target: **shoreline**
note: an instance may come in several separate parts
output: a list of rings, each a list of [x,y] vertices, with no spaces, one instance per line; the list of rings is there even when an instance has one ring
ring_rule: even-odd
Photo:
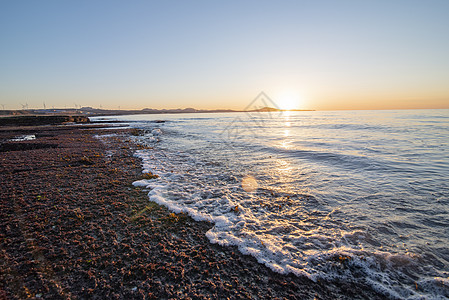
[[[384,299],[385,297],[363,283],[314,281],[304,277],[279,274],[260,264],[253,257],[241,254],[236,247],[224,247],[210,243],[205,234],[212,224],[195,221],[183,213],[176,215],[149,200],[146,191],[132,186],[133,182],[142,178],[141,161],[132,155],[139,146],[127,141],[130,129],[106,130],[96,123],[87,125],[0,127],[0,142],[25,134],[35,134],[36,140],[10,143],[40,145],[33,148],[8,148],[1,151],[0,177],[2,185],[0,209],[0,299],[14,299],[30,297],[55,298],[80,298],[155,299],[181,298],[185,299],[230,298],[264,299],[273,298],[300,299]],[[118,133],[118,136],[110,136],[99,139],[94,136]]]

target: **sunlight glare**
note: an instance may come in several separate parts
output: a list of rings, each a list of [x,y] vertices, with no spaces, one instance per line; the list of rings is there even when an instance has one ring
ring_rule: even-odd
[[[276,102],[278,106],[281,110],[288,110],[299,109],[302,104],[302,98],[298,93],[289,91],[291,92],[284,92],[278,97]]]
[[[251,193],[258,189],[258,185],[257,181],[254,177],[247,175],[249,176],[245,176],[242,180],[242,183],[241,183],[243,190],[244,190],[249,193]]]

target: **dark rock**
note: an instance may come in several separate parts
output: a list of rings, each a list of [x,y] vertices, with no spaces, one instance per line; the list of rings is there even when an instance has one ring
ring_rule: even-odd
[[[83,116],[65,116],[57,115],[55,116],[51,115],[49,116],[23,116],[1,117],[0,120],[0,126],[26,126],[49,125],[53,125],[66,123],[70,122],[81,123],[90,123],[89,117]]]

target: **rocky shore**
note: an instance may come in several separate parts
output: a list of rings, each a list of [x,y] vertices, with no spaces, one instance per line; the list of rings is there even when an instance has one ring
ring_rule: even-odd
[[[67,123],[90,123],[89,118],[85,116],[73,115],[39,115],[41,116],[33,115],[29,116],[26,115],[22,116],[8,116],[0,117],[0,126],[26,126],[49,125],[53,125]]]
[[[379,294],[361,283],[313,281],[291,275],[281,275],[260,264],[252,257],[243,255],[235,248],[212,245],[204,235],[212,224],[196,222],[184,214],[176,215],[149,201],[145,192],[132,186],[132,182],[142,178],[140,162],[132,153],[139,147],[128,140],[129,131],[125,129],[111,131],[94,124],[86,125],[7,127],[0,127],[0,140],[1,144],[18,145],[0,148],[0,299],[42,298],[47,299],[383,299]],[[32,141],[10,140],[25,135],[35,135]]]

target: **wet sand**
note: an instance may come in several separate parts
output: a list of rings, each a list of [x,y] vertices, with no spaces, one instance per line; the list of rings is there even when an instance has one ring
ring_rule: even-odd
[[[313,281],[291,275],[281,275],[258,263],[253,257],[243,255],[234,247],[223,247],[209,243],[204,233],[213,225],[205,222],[196,222],[184,214],[176,215],[149,201],[145,191],[132,186],[132,182],[142,178],[140,162],[132,153],[139,147],[128,140],[129,130],[108,130],[92,125],[77,125],[26,127],[0,127],[0,182],[1,186],[0,213],[0,299],[42,298],[47,299],[255,299],[381,299],[385,298],[361,283]],[[4,143],[7,139],[27,134],[36,136],[35,140]],[[120,134],[99,139],[94,136],[114,133]],[[340,263],[344,269],[344,259]]]

